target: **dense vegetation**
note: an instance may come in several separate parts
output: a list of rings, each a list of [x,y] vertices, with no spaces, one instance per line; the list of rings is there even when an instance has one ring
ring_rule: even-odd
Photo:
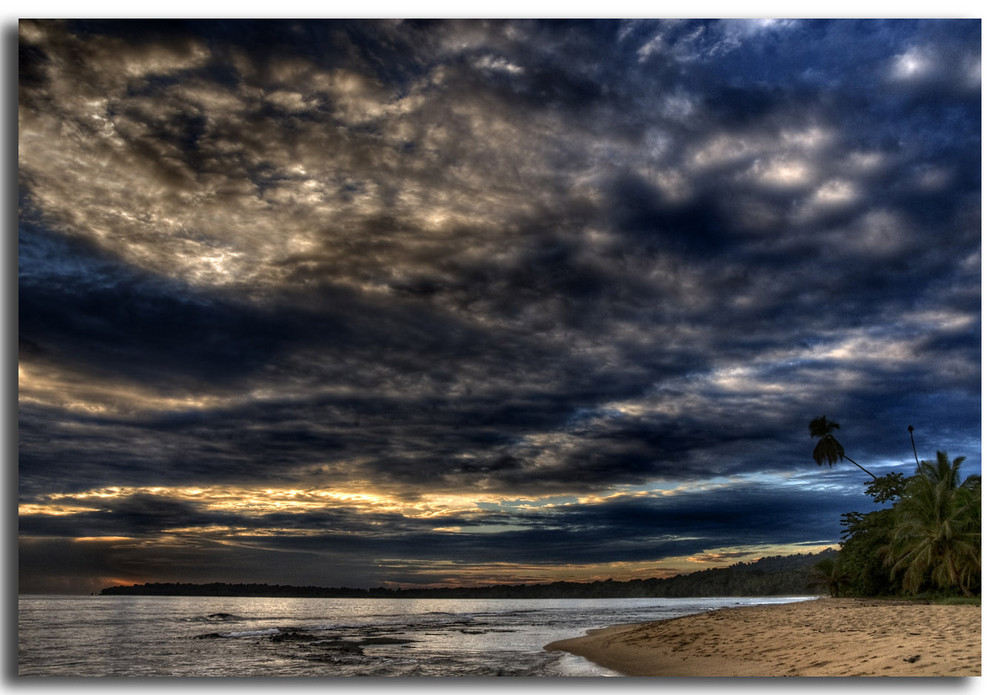
[[[278,585],[213,583],[205,584],[153,583],[105,588],[101,595],[259,596],[280,597],[372,598],[619,598],[802,595],[815,593],[810,576],[811,568],[819,560],[832,558],[836,551],[828,550],[818,554],[766,557],[752,563],[739,563],[730,567],[710,569],[669,578],[622,581],[609,580],[589,583],[572,582],[526,585],[497,585],[484,587],[403,589],[377,588],[368,589]]]
[[[873,477],[866,484],[865,492],[877,503],[890,506],[866,513],[850,512],[842,515],[843,534],[840,552],[835,560],[825,559],[814,567],[813,576],[816,585],[824,584],[832,596],[908,596],[923,595],[972,597],[981,593],[981,477],[973,474],[961,480],[960,469],[964,457],[950,459],[946,452],[938,452],[935,461],[918,461],[914,474],[908,478],[897,472]],[[831,435],[839,426],[823,417],[810,422],[810,435],[821,438],[812,457],[820,465],[832,465],[844,456],[842,447]]]

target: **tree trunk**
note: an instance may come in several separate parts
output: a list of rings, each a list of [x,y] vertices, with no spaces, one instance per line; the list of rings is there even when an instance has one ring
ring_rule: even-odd
[[[877,480],[877,476],[876,476],[855,461],[849,457],[843,454],[843,458],[844,458],[872,477],[873,479]]]
[[[964,597],[971,597],[974,595],[967,586],[967,583],[962,580],[961,575],[958,571],[955,562],[954,554],[948,552],[948,568],[949,574],[952,580],[960,589]]]

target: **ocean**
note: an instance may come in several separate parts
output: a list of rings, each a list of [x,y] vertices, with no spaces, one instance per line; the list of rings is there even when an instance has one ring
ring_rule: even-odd
[[[582,635],[589,629],[682,616],[730,606],[807,600],[814,597],[671,599],[540,599],[536,600],[247,598],[214,597],[70,596],[21,596],[18,601],[18,676],[53,677],[331,677],[354,676],[394,677],[515,676],[568,677],[620,675],[572,655],[543,651],[545,643]]]

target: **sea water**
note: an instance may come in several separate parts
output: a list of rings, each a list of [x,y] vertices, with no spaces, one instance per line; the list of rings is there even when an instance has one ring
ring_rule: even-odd
[[[587,629],[670,618],[732,606],[799,601],[813,597],[674,599],[357,599],[107,596],[21,596],[18,602],[18,672],[20,676],[205,677],[369,677],[614,676],[621,675],[566,653],[543,651],[545,643],[586,634]]]

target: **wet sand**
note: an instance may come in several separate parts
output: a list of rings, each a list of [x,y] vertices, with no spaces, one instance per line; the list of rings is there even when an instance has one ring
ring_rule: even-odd
[[[546,650],[570,652],[628,676],[720,677],[941,676],[981,676],[981,608],[977,606],[947,606],[861,599],[823,599],[798,603],[728,608],[681,618],[591,631],[587,636],[550,643]]]

